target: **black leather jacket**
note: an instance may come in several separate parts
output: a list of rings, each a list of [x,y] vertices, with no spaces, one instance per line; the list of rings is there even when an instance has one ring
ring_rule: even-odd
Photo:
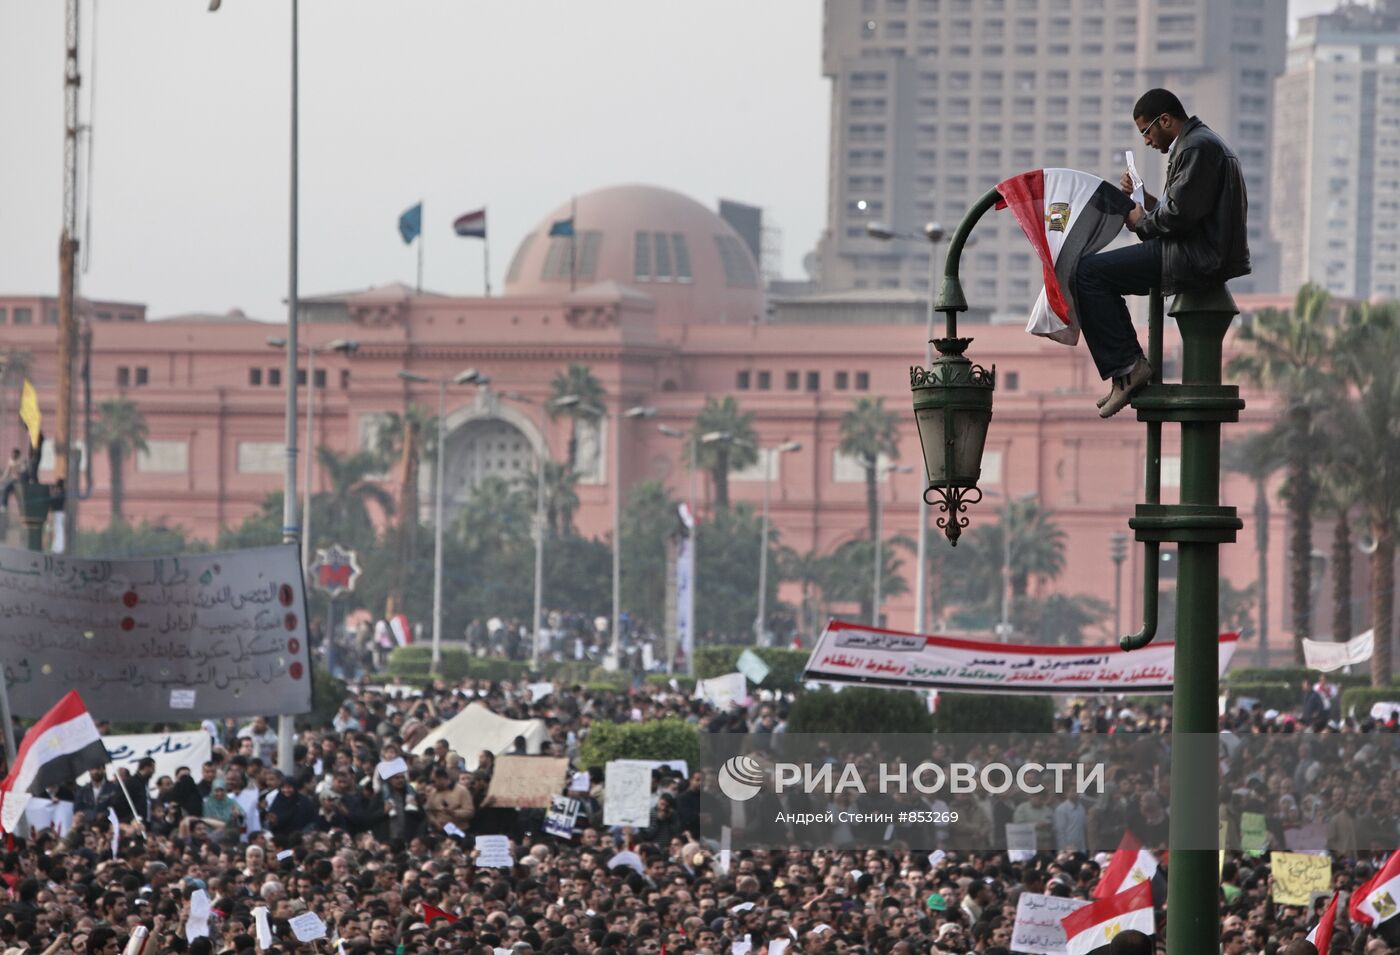
[[[1168,165],[1164,194],[1153,209],[1140,220],[1135,231],[1141,239],[1159,239],[1162,249],[1162,293],[1169,296],[1185,289],[1219,284],[1251,272],[1247,235],[1247,193],[1238,158],[1217,134],[1194,116],[1186,122],[1175,143]]]

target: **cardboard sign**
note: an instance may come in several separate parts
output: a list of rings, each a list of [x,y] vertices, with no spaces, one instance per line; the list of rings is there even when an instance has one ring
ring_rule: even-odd
[[[1067,937],[1059,920],[1088,904],[1085,900],[1027,893],[1023,891],[1018,902],[1010,947],[1013,951],[1030,955],[1066,955]]]
[[[1274,851],[1271,855],[1273,881],[1272,896],[1275,903],[1282,905],[1308,905],[1313,893],[1330,893],[1332,870],[1331,859],[1327,856]]]
[[[650,824],[651,799],[651,770],[644,764],[628,761],[612,761],[605,766],[604,822],[606,826],[629,826],[635,828],[643,828]]]
[[[496,760],[487,797],[491,805],[509,808],[550,808],[552,796],[562,792],[568,772],[568,759],[563,757],[518,756],[500,756]]]
[[[544,824],[545,832],[563,839],[572,839],[575,824],[579,810],[579,804],[578,800],[562,796],[556,795],[551,797],[551,807],[546,815]]]

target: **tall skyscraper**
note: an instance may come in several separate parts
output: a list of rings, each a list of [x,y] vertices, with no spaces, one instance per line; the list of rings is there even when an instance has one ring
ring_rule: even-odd
[[[1282,132],[1276,139],[1271,223],[1281,249],[1282,291],[1291,292],[1304,282],[1316,282],[1335,294],[1360,298],[1400,295],[1400,71],[1400,17],[1391,12],[1347,5],[1332,13],[1303,19],[1288,51],[1287,72],[1276,81],[1273,126]]]
[[[1148,88],[1165,87],[1177,92],[1188,109],[1225,137],[1237,151],[1246,170],[1254,275],[1231,285],[1241,291],[1273,290],[1277,281],[1277,259],[1268,231],[1272,80],[1284,69],[1287,0],[826,0],[823,69],[832,82],[831,140],[827,227],[818,249],[823,289],[927,288],[928,248],[924,241],[871,239],[865,225],[879,220],[904,233],[919,233],[924,222],[936,219],[951,229],[978,197],[1006,176],[1038,167],[1072,167],[1117,180],[1124,167],[1124,150],[1133,149],[1150,192],[1158,193],[1164,178],[1164,158],[1146,149],[1130,116],[1137,97]],[[963,260],[964,285],[971,303],[990,308],[994,320],[1023,321],[1041,285],[1038,263],[1010,217],[991,217],[979,226]]]

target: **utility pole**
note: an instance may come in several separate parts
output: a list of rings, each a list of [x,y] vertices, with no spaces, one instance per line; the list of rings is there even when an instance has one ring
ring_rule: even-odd
[[[78,93],[81,80],[78,67],[79,0],[66,0],[65,5],[64,135],[63,222],[59,251],[58,335],[58,370],[57,423],[54,448],[55,482],[62,481],[65,489],[64,541],[70,550],[76,537],[78,487],[74,481],[81,471],[80,453],[74,442],[74,374],[78,351],[78,318],[76,312],[76,262],[78,243],[76,235],[77,159],[79,126]]]

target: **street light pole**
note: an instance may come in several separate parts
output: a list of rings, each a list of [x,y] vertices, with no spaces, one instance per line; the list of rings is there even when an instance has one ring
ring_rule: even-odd
[[[541,445],[536,451],[537,489],[534,542],[535,546],[532,624],[531,667],[536,669],[539,664],[542,629],[543,562],[545,530],[545,500],[546,490],[545,469],[549,456],[549,406],[544,404],[540,411]],[[530,397],[518,392],[511,391],[499,394],[501,398],[526,404],[535,403]],[[579,403],[578,395],[567,395],[553,401],[554,407],[565,407]]]
[[[1121,580],[1122,566],[1127,557],[1128,535],[1121,533],[1115,533],[1110,537],[1111,547],[1111,559],[1114,565],[1114,617],[1115,621],[1114,634],[1122,634],[1121,613]]]
[[[877,469],[878,484],[876,490],[876,512],[874,554],[874,576],[871,626],[880,627],[880,610],[882,603],[883,549],[882,545],[883,501],[883,485],[890,473],[912,473],[914,469],[910,466],[887,465]]]
[[[755,625],[756,645],[762,647],[768,646],[766,622],[766,591],[767,561],[769,537],[769,505],[772,464],[781,454],[799,450],[801,446],[800,442],[790,441],[773,447],[760,449],[764,470],[760,546],[760,559],[757,610]]]
[[[916,590],[914,632],[925,633],[928,629],[927,597],[928,593],[928,540],[929,506],[921,485],[918,515]],[[946,235],[941,223],[929,222],[923,227],[923,237],[929,244],[929,262],[925,368],[931,367],[933,360],[933,340],[935,336],[935,288],[937,271],[936,246]],[[911,234],[898,233],[877,222],[867,223],[866,231],[870,237],[886,241],[896,238],[916,239],[920,238]]]
[[[653,417],[656,413],[656,408],[649,406],[635,406],[622,411],[620,402],[614,441],[614,468],[612,502],[613,507],[612,520],[612,631],[610,648],[605,664],[605,669],[616,670],[621,666],[620,624],[621,526],[622,484],[622,433],[624,420],[642,417]]]
[[[446,391],[449,384],[463,385],[467,384],[484,385],[490,380],[473,368],[463,371],[451,379],[432,379],[426,376],[405,370],[398,371],[398,377],[406,381],[421,383],[437,383],[439,390],[437,425],[437,450],[435,463],[433,624],[431,641],[430,674],[437,675],[441,657],[444,505],[443,498],[445,447],[445,409]]]

